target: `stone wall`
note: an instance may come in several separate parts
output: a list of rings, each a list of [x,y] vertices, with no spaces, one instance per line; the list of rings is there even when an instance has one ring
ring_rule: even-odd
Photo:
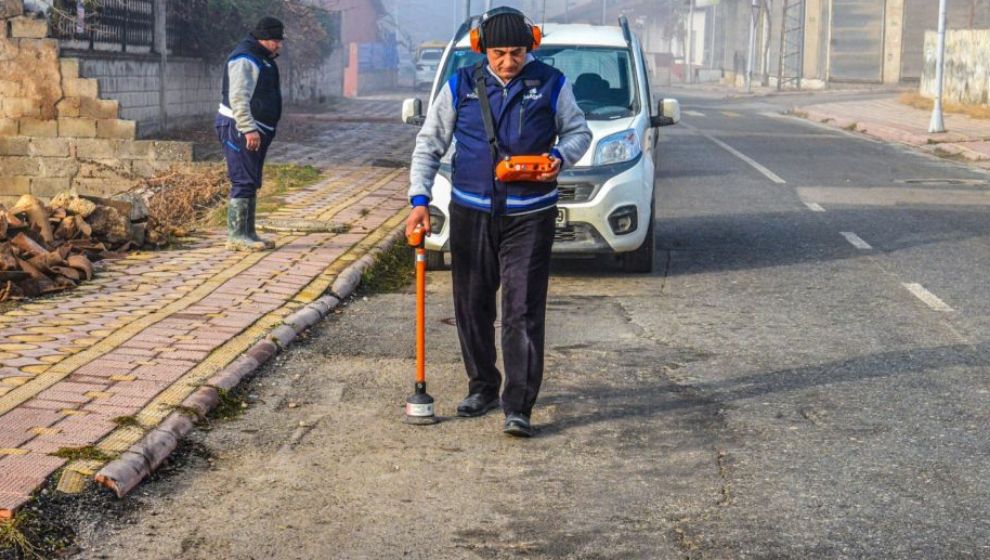
[[[943,93],[943,100],[964,104],[985,105],[990,104],[990,29],[980,30],[950,30],[946,32],[945,71]],[[925,37],[924,68],[919,91],[927,97],[935,98],[935,89],[937,45],[937,32],[928,32]]]
[[[107,195],[129,189],[142,177],[149,177],[177,163],[192,161],[191,144],[172,142],[136,141],[136,121],[119,119],[119,101],[101,98],[97,80],[80,76],[80,63],[78,59],[60,57],[58,41],[47,39],[47,23],[44,19],[23,16],[21,0],[4,0],[0,5],[0,203],[8,204],[27,192],[45,199],[73,187],[83,194]]]

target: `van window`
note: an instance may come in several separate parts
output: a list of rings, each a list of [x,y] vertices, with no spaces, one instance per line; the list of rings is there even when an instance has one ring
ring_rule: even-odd
[[[562,71],[572,87],[579,105],[589,120],[608,120],[631,116],[639,112],[640,102],[638,92],[633,76],[632,59],[627,48],[566,46],[554,45],[542,47],[533,53],[536,58]],[[451,55],[444,71],[443,84],[457,69],[477,63],[484,56],[466,49],[457,49]]]

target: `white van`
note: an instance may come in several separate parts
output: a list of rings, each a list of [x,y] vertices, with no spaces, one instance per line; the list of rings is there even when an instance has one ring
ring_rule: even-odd
[[[654,105],[645,63],[639,42],[623,16],[618,27],[580,24],[545,24],[542,45],[533,55],[563,72],[571,84],[579,106],[584,110],[594,138],[588,151],[576,165],[560,173],[557,227],[553,250],[554,254],[617,254],[628,272],[652,272],[655,254],[653,226],[655,154],[659,134],[656,128],[680,122],[680,109],[677,100],[666,99]],[[428,261],[432,268],[443,264],[449,232],[447,216],[450,199],[450,155],[445,156],[432,191],[433,198],[430,207],[432,234],[427,237]],[[466,22],[445,49],[431,89],[431,100],[457,69],[478,62],[483,55],[471,52],[468,34],[472,22]],[[421,125],[424,119],[420,99],[407,99],[403,105],[403,122]]]

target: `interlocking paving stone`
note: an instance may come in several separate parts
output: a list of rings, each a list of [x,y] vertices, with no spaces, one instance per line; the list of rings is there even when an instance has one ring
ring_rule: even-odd
[[[116,428],[114,417],[138,415],[145,424],[159,422],[204,380],[237,357],[238,353],[300,306],[300,301],[312,301],[313,284],[329,286],[335,270],[361,255],[346,253],[359,244],[362,252],[371,249],[363,232],[291,234],[278,235],[279,246],[269,253],[230,253],[223,249],[223,233],[206,234],[180,250],[137,253],[98,264],[97,278],[78,289],[43,301],[31,302],[0,316],[0,428],[0,457],[0,517],[28,501],[30,495],[65,460],[49,455],[61,448],[94,444],[110,453],[123,451],[144,433],[136,428]],[[315,217],[379,232],[405,208],[406,170],[363,167],[339,167],[328,170],[326,180],[286,196],[286,206],[275,213],[285,218],[308,219]]]

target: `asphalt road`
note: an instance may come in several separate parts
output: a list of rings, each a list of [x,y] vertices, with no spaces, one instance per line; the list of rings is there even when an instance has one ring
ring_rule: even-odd
[[[563,261],[555,265],[549,306],[547,379],[534,420],[540,432],[532,441],[503,437],[499,414],[420,429],[401,425],[401,405],[412,386],[412,293],[375,295],[355,302],[264,371],[247,390],[255,402],[241,418],[195,433],[182,466],[143,486],[123,515],[83,531],[84,558],[990,558],[990,383],[987,376],[990,291],[981,268],[990,262],[990,183],[983,172],[779,115],[779,101],[684,98],[684,126],[664,129],[657,196],[658,267],[652,275],[626,275],[600,261]],[[430,273],[429,357],[431,390],[442,414],[450,414],[465,390],[451,313],[448,272]],[[312,427],[296,445],[287,445],[302,420]]]

